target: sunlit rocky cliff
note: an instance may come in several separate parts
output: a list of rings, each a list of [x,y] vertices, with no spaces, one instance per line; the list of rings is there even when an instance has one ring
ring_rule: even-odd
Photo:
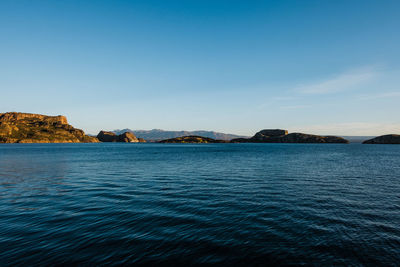
[[[98,139],[87,135],[82,130],[74,128],[73,126],[69,125],[66,116],[49,116],[37,114],[11,112],[6,113],[0,113],[0,143],[67,143],[98,142]]]

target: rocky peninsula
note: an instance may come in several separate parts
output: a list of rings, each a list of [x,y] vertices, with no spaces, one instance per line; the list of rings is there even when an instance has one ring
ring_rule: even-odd
[[[98,142],[98,139],[87,135],[82,130],[74,128],[73,126],[69,125],[65,116],[49,116],[37,114],[10,112],[6,113],[0,113],[0,143],[87,143]]]
[[[387,134],[389,135],[384,135],[373,138],[369,140],[364,141],[363,144],[400,144],[400,135],[396,134]]]
[[[349,143],[349,141],[341,137],[333,136],[323,136],[315,135],[300,133],[291,133],[289,134],[287,130],[277,129],[265,129],[267,130],[262,130],[256,133],[253,137],[249,138],[244,138],[232,139],[230,143]]]

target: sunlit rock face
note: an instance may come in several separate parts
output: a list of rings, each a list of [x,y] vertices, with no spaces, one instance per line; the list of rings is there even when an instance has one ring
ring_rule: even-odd
[[[364,141],[363,144],[400,144],[400,135],[396,134],[390,134],[388,135],[378,136],[378,137],[368,140]]]
[[[133,133],[129,132],[126,132],[118,136],[118,142],[128,142],[132,143],[133,142],[135,143],[139,142],[139,141]]]
[[[0,113],[0,143],[71,143],[94,142],[98,142],[97,138],[87,136],[82,130],[74,128],[73,126],[69,125],[65,116],[49,116],[37,114],[10,112],[8,113]]]
[[[0,122],[8,122],[8,123],[26,120],[32,119],[30,120],[39,120],[44,122],[51,123],[68,124],[67,119],[65,116],[57,115],[59,116],[49,116],[38,114],[23,113],[15,112],[10,112],[6,113],[0,113]]]

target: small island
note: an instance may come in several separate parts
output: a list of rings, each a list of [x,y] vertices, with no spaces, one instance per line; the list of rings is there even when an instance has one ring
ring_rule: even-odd
[[[145,140],[141,138],[137,138],[133,133],[129,132],[125,132],[119,135],[118,135],[113,132],[105,131],[100,131],[98,135],[97,136],[98,140],[102,142],[118,142],[131,143],[146,142]]]
[[[228,143],[228,141],[222,140],[218,140],[206,137],[198,136],[183,136],[185,137],[180,137],[163,140],[162,140],[157,143]]]
[[[249,138],[240,138],[231,140],[232,143],[341,143],[346,144],[350,142],[342,137],[332,136],[323,136],[315,135],[300,133],[293,133],[289,134],[287,130],[277,129],[265,129],[267,130],[262,130],[256,133],[253,137]]]
[[[400,135],[396,134],[387,134],[389,135],[384,135],[376,137],[372,139],[364,141],[363,144],[400,144]]]

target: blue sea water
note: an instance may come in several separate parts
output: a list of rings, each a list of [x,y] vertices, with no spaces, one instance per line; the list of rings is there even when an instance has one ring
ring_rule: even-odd
[[[400,146],[393,145],[283,144],[207,144],[193,145],[171,144],[2,144],[0,148],[0,266],[65,265],[99,265],[160,264],[183,265],[211,264],[252,266],[257,265],[398,265],[400,261]]]

